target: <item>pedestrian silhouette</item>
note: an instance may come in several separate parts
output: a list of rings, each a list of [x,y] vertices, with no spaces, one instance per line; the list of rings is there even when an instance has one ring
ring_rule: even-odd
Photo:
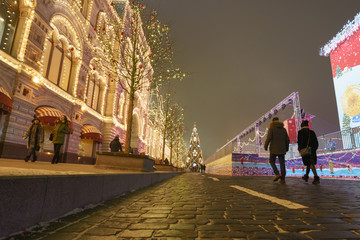
[[[121,144],[119,140],[119,136],[117,134],[114,139],[111,141],[110,146],[111,152],[117,152],[121,151],[122,153],[122,148]]]
[[[34,120],[33,118],[32,123],[24,134],[22,139],[24,139],[28,138],[27,147],[29,150],[27,155],[24,160],[26,161],[24,162],[28,162],[32,155],[33,157],[32,162],[35,162],[37,159],[36,151],[42,151],[43,147],[44,139],[44,130],[40,123],[40,119],[35,115],[34,116]]]
[[[302,157],[303,163],[306,167],[306,172],[304,176],[301,178],[306,182],[308,182],[310,170],[311,169],[314,175],[314,179],[313,184],[318,184],[320,183],[320,179],[317,173],[315,166],[317,162],[317,158],[316,151],[318,148],[318,142],[317,137],[314,131],[309,129],[308,122],[306,120],[301,123],[301,128],[298,133],[298,137],[297,139],[298,145],[298,149],[299,151],[309,146],[311,147],[311,151],[309,155],[303,156]]]
[[[53,134],[52,141],[54,145],[54,155],[52,159],[52,164],[57,164],[60,160],[60,151],[62,146],[63,146],[65,139],[65,135],[70,133],[69,128],[69,126],[67,118],[65,115],[62,115],[61,117],[56,120],[54,129],[52,133]]]
[[[270,146],[270,154],[269,161],[273,170],[275,177],[272,181],[276,181],[280,179],[280,183],[285,183],[286,170],[285,165],[285,154],[289,149],[289,144],[290,142],[289,137],[285,128],[283,122],[279,121],[279,118],[275,117],[270,124],[266,140],[263,148],[267,151],[269,144]],[[276,158],[277,156],[280,164],[281,176],[275,164]]]

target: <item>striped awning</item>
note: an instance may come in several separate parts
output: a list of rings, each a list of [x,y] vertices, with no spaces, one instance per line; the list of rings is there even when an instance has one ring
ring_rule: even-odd
[[[97,142],[101,142],[102,144],[103,139],[102,135],[99,129],[94,126],[90,125],[84,125],[81,129],[81,139],[89,139],[93,140]]]
[[[4,88],[0,86],[0,113],[2,114],[6,114],[11,112],[13,104],[13,102],[9,94]]]
[[[69,123],[69,127],[71,134],[73,131],[73,125],[71,121],[69,119],[64,113],[57,109],[49,106],[40,106],[42,107],[38,107],[35,111],[36,115],[38,116],[40,120],[43,125],[55,126],[55,123],[57,119],[64,115],[67,117]]]

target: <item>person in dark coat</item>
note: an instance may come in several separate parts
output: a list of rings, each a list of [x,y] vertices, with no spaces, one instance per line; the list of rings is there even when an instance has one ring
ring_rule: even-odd
[[[309,121],[303,121],[301,124],[301,129],[299,130],[297,139],[298,145],[298,152],[302,149],[307,147],[308,141],[311,148],[311,154],[307,156],[302,157],[303,163],[306,167],[306,172],[302,179],[307,182],[309,177],[310,169],[311,169],[314,175],[314,179],[313,184],[318,184],[320,183],[320,179],[317,173],[315,166],[317,162],[317,158],[316,151],[318,148],[318,142],[317,137],[314,131],[309,129],[308,122]]]
[[[270,146],[270,156],[269,161],[274,172],[275,176],[274,181],[281,179],[279,183],[285,183],[286,170],[285,165],[285,153],[289,150],[289,146],[290,140],[287,132],[284,126],[283,122],[279,121],[279,118],[275,117],[270,124],[266,140],[263,148],[267,151],[269,144]],[[281,176],[275,164],[276,158],[278,156],[281,172]]]
[[[28,155],[24,158],[25,162],[28,162],[32,155],[33,157],[32,162],[35,162],[37,159],[36,151],[42,151],[43,147],[44,139],[44,130],[40,123],[40,119],[35,116],[34,115],[34,120],[33,118],[32,123],[25,133],[24,132],[23,139],[24,139],[28,138],[27,147],[29,150]]]
[[[65,139],[65,135],[70,133],[69,128],[69,124],[66,116],[62,115],[59,119],[56,120],[54,129],[52,133],[53,134],[53,138],[52,141],[54,145],[54,155],[52,160],[52,164],[57,164],[60,160],[60,152],[61,148],[64,143]]]
[[[119,140],[119,136],[117,134],[114,139],[111,141],[110,146],[111,152],[119,152],[119,149],[122,153],[122,148],[121,144]]]

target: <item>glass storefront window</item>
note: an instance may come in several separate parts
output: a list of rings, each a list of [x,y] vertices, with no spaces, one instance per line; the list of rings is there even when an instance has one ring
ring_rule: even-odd
[[[5,52],[10,53],[12,46],[14,37],[19,14],[17,1],[6,0],[2,0],[1,2],[0,15],[0,49]]]

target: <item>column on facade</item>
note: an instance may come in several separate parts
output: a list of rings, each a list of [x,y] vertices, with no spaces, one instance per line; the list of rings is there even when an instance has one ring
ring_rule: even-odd
[[[21,61],[23,60],[25,52],[25,48],[26,46],[29,33],[31,24],[33,18],[34,12],[35,7],[33,2],[32,1],[28,1],[20,0],[19,8],[19,12],[20,12],[15,35],[12,48],[11,55],[17,58]]]
[[[118,98],[116,90],[117,90],[117,85],[115,82],[111,82],[107,94],[107,96],[105,96],[104,101],[107,103],[104,105],[104,109],[103,111],[105,116],[108,117],[113,117],[114,111],[114,106],[115,108],[117,101],[118,103]],[[103,132],[102,130],[103,138],[103,143],[101,147],[101,151],[109,151],[109,145],[112,140],[113,139],[115,134],[112,132],[115,130],[115,126],[112,121],[105,121],[103,125]]]

